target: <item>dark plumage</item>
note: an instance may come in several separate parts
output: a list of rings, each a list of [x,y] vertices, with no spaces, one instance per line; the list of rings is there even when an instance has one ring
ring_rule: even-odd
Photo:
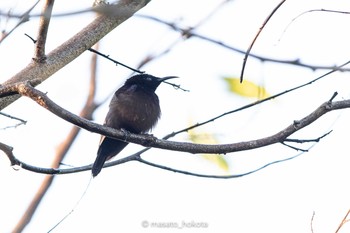
[[[146,74],[139,74],[127,79],[124,85],[116,91],[109,105],[109,111],[107,114],[104,125],[117,129],[122,129],[135,134],[146,133],[155,126],[161,114],[158,97],[155,93],[155,91],[160,84],[167,79],[177,78],[173,76],[163,78],[159,78]],[[100,172],[106,160],[110,159],[116,155],[128,145],[127,142],[102,136],[95,161],[92,168],[92,173],[93,177],[97,176]]]

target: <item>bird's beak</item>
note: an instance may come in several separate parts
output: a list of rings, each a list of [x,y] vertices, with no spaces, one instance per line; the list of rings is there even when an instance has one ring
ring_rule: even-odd
[[[160,83],[166,80],[176,78],[180,78],[176,76],[166,76],[168,77],[159,78],[158,80]]]

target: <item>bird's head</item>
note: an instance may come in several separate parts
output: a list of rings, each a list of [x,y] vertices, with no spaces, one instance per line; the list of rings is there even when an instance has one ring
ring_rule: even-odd
[[[135,75],[126,80],[125,85],[137,85],[143,87],[144,87],[153,91],[155,91],[157,88],[163,81],[174,78],[179,78],[175,76],[169,76],[161,78],[156,77],[148,74],[137,74],[139,75]]]

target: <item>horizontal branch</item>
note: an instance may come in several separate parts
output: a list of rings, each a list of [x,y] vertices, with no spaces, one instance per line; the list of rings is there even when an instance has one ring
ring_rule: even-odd
[[[45,94],[31,86],[29,82],[25,82],[7,86],[3,88],[0,88],[0,97],[3,93],[3,89],[12,93],[17,92],[34,100],[40,105],[59,117],[77,126],[92,132],[133,143],[142,145],[146,147],[153,147],[163,149],[193,153],[213,153],[224,154],[234,152],[254,149],[282,142],[291,135],[301,129],[309,125],[328,112],[334,110],[342,109],[350,107],[350,100],[345,100],[332,102],[333,98],[320,106],[314,111],[300,120],[296,120],[290,125],[276,134],[270,136],[255,140],[226,144],[219,144],[215,145],[207,144],[198,144],[186,142],[178,142],[159,139],[151,135],[141,135],[128,133],[98,124],[94,123],[69,112],[52,101]]]

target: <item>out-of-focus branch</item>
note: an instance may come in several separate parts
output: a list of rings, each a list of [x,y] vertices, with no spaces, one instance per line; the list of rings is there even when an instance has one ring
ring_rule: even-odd
[[[338,233],[345,224],[350,221],[350,219],[348,219],[348,217],[350,214],[350,209],[349,209],[342,220],[337,229],[335,232],[336,233]]]
[[[51,175],[47,175],[42,182],[41,185],[34,196],[31,202],[27,208],[12,232],[21,232],[30,221],[36,210],[41,201],[50,187],[55,177]],[[99,106],[95,104],[96,82],[97,56],[97,55],[93,53],[91,63],[91,75],[90,80],[89,91],[86,102],[79,116],[83,118],[91,119],[93,113],[96,109]],[[55,157],[51,165],[52,168],[58,168],[60,164],[63,160],[80,131],[80,127],[73,126],[73,127],[65,139],[57,148]],[[15,163],[13,160],[11,163]]]
[[[108,11],[99,15],[96,19],[66,42],[65,42],[47,55],[45,63],[38,63],[33,61],[27,65],[24,69],[8,80],[2,85],[13,84],[19,82],[28,81],[36,79],[43,81],[50,77],[53,74],[76,58],[89,48],[91,47],[112,30],[130,17],[136,12],[150,2],[150,0],[132,0],[128,1],[120,1],[114,5],[108,5]],[[19,95],[13,95],[0,99],[0,111],[15,101],[21,96]]]
[[[15,128],[21,125],[25,125],[27,122],[27,121],[17,117],[1,112],[0,111],[0,115],[4,116],[5,117],[10,118],[10,119],[18,121],[19,122],[15,124],[15,125],[3,127],[4,128],[0,128],[0,130],[11,128]]]
[[[18,17],[19,19],[18,23],[8,32],[2,32],[2,34],[0,38],[0,43],[6,38],[17,28],[22,24],[28,21],[30,16],[29,15],[30,13],[35,7],[39,2],[41,0],[38,0],[38,1],[34,3],[32,7],[31,7],[24,13]],[[9,14],[8,17],[11,17]]]
[[[45,47],[48,30],[51,17],[51,15],[54,3],[54,0],[46,0],[42,10],[42,15],[40,19],[39,26],[38,36],[36,41],[34,55],[33,60],[40,63],[44,62],[46,58],[45,53]]]
[[[172,22],[168,22],[164,20],[152,16],[146,15],[142,15],[138,14],[137,16],[140,17],[158,22],[159,23],[166,25],[172,29],[181,33],[183,38],[187,39],[193,37],[209,42],[222,47],[229,50],[242,54],[247,53],[244,50],[234,47],[219,40],[214,39],[200,34],[195,32],[195,28],[191,27],[187,28],[181,27]],[[249,57],[256,59],[262,62],[269,62],[297,66],[314,70],[327,70],[346,71],[350,71],[350,69],[345,67],[334,65],[329,66],[315,65],[304,63],[299,60],[301,59],[277,59],[269,57],[263,56],[258,55],[250,52]],[[150,55],[145,58],[140,64],[138,68],[142,66],[155,58],[156,57]],[[166,54],[173,46],[173,44],[157,56],[157,58],[162,55]]]

